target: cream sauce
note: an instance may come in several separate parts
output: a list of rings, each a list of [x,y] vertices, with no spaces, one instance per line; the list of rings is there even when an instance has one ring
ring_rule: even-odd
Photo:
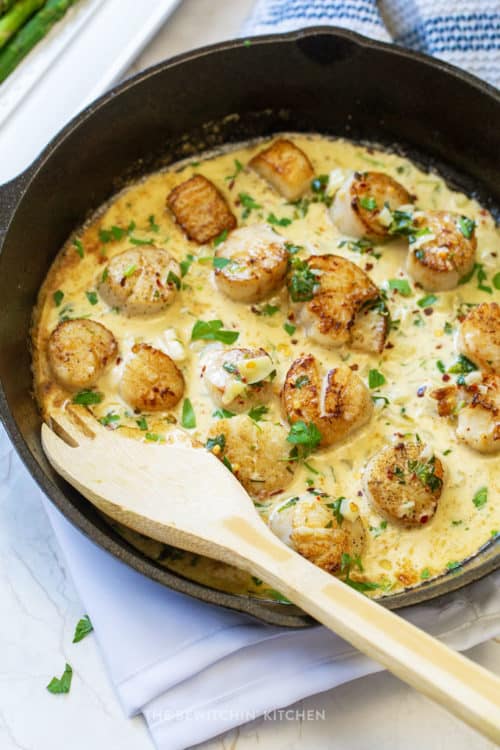
[[[290,311],[285,288],[266,302],[279,310],[267,316],[265,303],[253,306],[233,302],[219,293],[214,283],[212,265],[213,247],[189,242],[164,205],[169,190],[199,172],[221,188],[241,226],[265,220],[270,213],[293,222],[275,228],[288,241],[306,247],[306,253],[342,255],[366,270],[375,283],[387,290],[388,279],[408,279],[404,270],[407,242],[399,239],[375,248],[376,254],[360,254],[346,245],[330,219],[325,203],[311,203],[305,217],[251,170],[237,171],[236,162],[245,165],[263,144],[251,143],[221,154],[201,155],[199,162],[184,163],[152,175],[121,192],[69,241],[54,263],[41,290],[34,326],[34,366],[36,394],[45,415],[52,403],[69,398],[53,381],[46,358],[47,338],[63,316],[87,316],[104,324],[113,332],[119,344],[121,361],[105,373],[96,387],[105,394],[102,403],[92,408],[97,418],[112,413],[120,417],[110,425],[144,440],[146,432],[139,429],[135,416],[117,393],[123,367],[133,343],[146,342],[172,354],[171,341],[176,340],[175,357],[186,379],[186,392],[196,413],[196,428],[189,431],[191,438],[204,443],[215,409],[200,378],[200,356],[214,344],[190,340],[194,321],[222,319],[224,328],[240,332],[235,346],[264,348],[273,358],[277,371],[268,419],[285,423],[280,410],[279,392],[290,363],[302,353],[312,353],[328,368],[342,361],[358,367],[357,372],[365,381],[372,367],[382,372],[387,382],[373,393],[389,400],[377,399],[372,421],[341,444],[313,455],[305,465],[300,465],[286,492],[257,504],[264,518],[283,498],[301,494],[311,484],[335,497],[346,496],[357,502],[367,531],[367,544],[363,556],[364,578],[392,592],[442,573],[472,555],[500,529],[499,458],[476,453],[456,440],[454,426],[437,416],[435,403],[427,394],[444,383],[437,361],[449,366],[456,358],[455,338],[461,306],[500,298],[491,281],[499,267],[500,235],[491,216],[473,200],[450,189],[438,175],[425,173],[405,158],[341,140],[292,134],[293,141],[308,154],[317,175],[339,170],[380,170],[396,178],[415,196],[419,208],[445,209],[465,214],[477,222],[477,262],[483,265],[492,294],[479,289],[476,277],[452,291],[436,293],[430,316],[417,303],[427,294],[412,285],[412,296],[404,297],[392,290],[387,291],[392,320],[397,322],[389,337],[392,345],[377,356],[343,349],[329,350],[306,339],[299,325],[291,335],[283,328]],[[446,467],[446,479],[436,515],[425,527],[411,530],[383,523],[362,494],[362,471],[369,458],[392,439],[394,433],[416,435],[431,445]],[[131,246],[130,236],[169,250],[178,261],[188,261],[189,267],[173,305],[159,315],[147,317],[126,318],[86,292],[94,292],[108,260]],[[195,559],[189,554],[166,552],[126,529],[126,538],[148,554],[194,579],[223,589],[269,596],[268,588],[223,565]],[[149,436],[165,436],[181,419],[182,401],[172,414],[146,415]],[[119,239],[101,242],[99,228],[129,227],[132,221],[136,227]],[[261,206],[244,219],[238,195],[244,191]],[[472,500],[479,488],[488,486],[488,502],[477,509]],[[57,307],[52,296],[59,289],[65,295]],[[417,390],[425,388],[424,397],[417,397]]]

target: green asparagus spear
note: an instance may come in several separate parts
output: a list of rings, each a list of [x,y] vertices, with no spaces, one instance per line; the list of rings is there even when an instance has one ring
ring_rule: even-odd
[[[45,0],[21,0],[5,15],[0,20],[0,49],[4,47],[9,40],[25,23],[33,14],[45,4]]]
[[[10,74],[19,63],[46,34],[57,21],[62,18],[70,6],[78,0],[47,0],[45,7],[38,11],[33,17],[18,33],[15,37],[0,53],[0,84]]]
[[[0,0],[0,16],[2,16],[19,0]]]

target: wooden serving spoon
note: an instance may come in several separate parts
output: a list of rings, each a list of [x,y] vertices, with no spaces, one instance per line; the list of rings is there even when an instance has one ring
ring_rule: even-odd
[[[44,423],[42,430],[42,444],[48,459],[56,471],[104,513],[128,527],[156,540],[229,563],[265,580],[320,622],[369,656],[382,664],[401,679],[431,698],[493,741],[500,742],[500,679],[308,561],[281,542],[262,522],[247,492],[218,459],[205,449],[176,444],[143,443],[106,430],[83,409],[59,414],[53,421],[55,432]]]

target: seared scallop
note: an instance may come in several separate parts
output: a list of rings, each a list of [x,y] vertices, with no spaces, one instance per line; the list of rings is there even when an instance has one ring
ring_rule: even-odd
[[[53,375],[60,385],[70,390],[83,389],[93,386],[108,366],[116,357],[118,350],[118,345],[111,331],[103,325],[95,321],[86,319],[74,319],[61,322],[51,334],[48,343],[48,359]]]
[[[434,516],[443,487],[444,469],[442,464],[430,447],[421,443],[402,441],[393,446],[387,446],[372,457],[365,470],[364,478],[367,495],[376,510],[389,520],[408,526],[419,526],[425,524]]]
[[[150,247],[142,247],[124,251],[111,259],[103,273],[99,285],[99,294],[111,307],[116,308],[124,315],[133,316],[159,313],[172,303],[180,283],[180,266],[167,250]]]
[[[210,181],[202,175],[195,175],[172,190],[167,199],[167,204],[178,223],[189,238],[199,244],[207,243],[219,235],[225,230],[230,231],[235,228],[237,222],[225,198],[217,187]]]
[[[407,271],[424,289],[431,291],[445,291],[455,288],[462,277],[466,276],[474,267],[477,243],[474,228],[474,222],[466,217],[447,211],[419,211],[414,214],[413,222],[417,232],[411,236],[407,261]]]
[[[216,259],[215,280],[219,289],[233,301],[252,303],[260,301],[268,296],[283,282],[287,271],[288,255],[284,239],[265,224],[257,224],[235,230],[226,241],[217,248],[215,255]]]
[[[459,387],[459,401],[457,407],[458,411],[456,433],[458,438],[474,449],[482,453],[493,453],[500,450],[500,375],[485,375],[481,381],[465,386]]]
[[[281,138],[275,141],[269,146],[251,159],[249,166],[265,179],[282,195],[289,201],[295,201],[309,188],[311,181],[314,176],[314,169],[308,157],[302,150],[289,140]]]
[[[344,498],[335,504],[332,498],[322,493],[307,493],[301,496],[287,499],[274,508],[269,518],[269,523],[272,530],[280,539],[316,565],[329,572],[337,572],[341,567],[343,554],[356,558],[362,553],[365,542],[365,531],[356,504]],[[334,513],[333,509],[334,505],[339,506]],[[342,512],[345,507],[346,513]]]
[[[461,324],[458,336],[458,347],[463,354],[486,373],[495,373],[500,375],[500,305],[492,301],[492,303],[483,303],[471,309]]]
[[[295,258],[292,262],[292,267],[288,282],[289,291],[292,301],[297,303],[297,319],[306,329],[308,336],[326,347],[336,347],[347,344],[366,352],[379,352],[383,349],[389,326],[388,312],[381,299],[380,291],[367,274],[354,263],[340,256],[334,255],[314,255],[305,260]]]
[[[264,349],[254,349],[234,348],[227,350],[213,350],[203,357],[201,374],[208,392],[215,405],[237,413],[244,411],[269,400],[272,394],[272,380],[276,373],[272,359]]]
[[[282,392],[283,409],[291,424],[301,421],[307,424],[313,423],[321,434],[320,446],[325,447],[334,444],[365,424],[370,419],[373,409],[373,405],[368,389],[358,375],[348,367],[342,364],[322,374],[318,363],[314,356],[308,355],[297,358],[288,370]]]
[[[290,444],[286,441],[287,431],[281,426],[272,422],[262,421],[258,424],[245,414],[228,419],[217,420],[211,427],[208,435],[207,446],[235,475],[248,492],[254,496],[263,497],[275,494],[285,489],[293,478],[295,464],[289,461]]]
[[[135,411],[157,412],[172,409],[183,396],[185,385],[183,375],[173,360],[167,354],[147,344],[135,344],[132,349],[132,355],[125,365],[120,386],[120,391],[123,398]]]
[[[401,184],[385,173],[372,171],[362,173],[356,172],[348,178],[344,184],[337,192],[331,208],[331,217],[341,233],[351,237],[366,237],[374,239],[386,239],[390,234],[389,229],[392,222],[392,216],[391,212],[403,205],[409,205],[412,201],[412,196]]]

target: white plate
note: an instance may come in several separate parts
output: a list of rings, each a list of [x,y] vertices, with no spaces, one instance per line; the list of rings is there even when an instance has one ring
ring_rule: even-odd
[[[29,166],[50,139],[79,111],[116,82],[181,0],[80,0],[25,59],[14,73],[0,87],[0,183],[10,180]]]

